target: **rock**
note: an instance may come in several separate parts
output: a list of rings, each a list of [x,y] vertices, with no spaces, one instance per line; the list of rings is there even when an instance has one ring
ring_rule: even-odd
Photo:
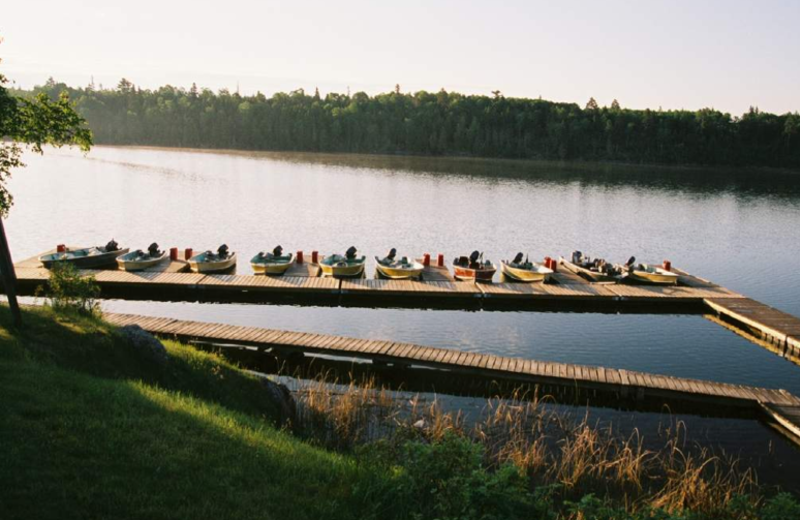
[[[132,347],[146,357],[154,361],[160,365],[165,365],[169,359],[167,352],[163,344],[154,336],[137,325],[122,326],[119,331]]]
[[[279,413],[279,426],[291,426],[296,424],[296,404],[289,389],[284,384],[278,383],[264,377],[260,379],[263,387],[265,388],[268,398],[277,406]]]

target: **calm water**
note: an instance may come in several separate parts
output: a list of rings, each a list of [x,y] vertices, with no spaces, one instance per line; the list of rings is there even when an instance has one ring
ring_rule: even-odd
[[[677,266],[798,316],[800,310],[800,175],[585,167],[493,161],[272,154],[228,154],[98,147],[87,156],[67,150],[48,150],[46,157],[27,156],[28,169],[16,173],[10,186],[17,200],[6,227],[15,259],[26,258],[61,243],[100,245],[112,237],[127,247],[144,248],[154,240],[164,247],[212,249],[224,242],[241,254],[239,273],[249,272],[249,256],[280,243],[287,250],[339,252],[354,244],[369,258],[396,246],[401,256],[443,252],[447,260],[479,248],[496,261],[523,250],[533,257],[567,255],[575,249],[621,262],[633,254],[642,261],[670,260]],[[539,359],[598,365],[736,383],[785,388],[800,396],[800,368],[697,316],[471,312],[126,302],[106,302],[105,309],[392,340]],[[759,444],[748,453],[768,460],[775,436],[753,421],[712,422],[717,439],[732,446]]]
[[[370,258],[396,246],[400,254],[443,253],[447,259],[481,248],[492,259],[508,258],[520,249],[536,257],[566,255],[576,248],[611,259],[672,260],[673,264],[799,316],[800,310],[800,176],[627,168],[620,170],[569,169],[558,166],[470,160],[268,154],[224,154],[96,147],[88,157],[68,150],[50,150],[44,157],[28,155],[28,169],[16,173],[11,186],[17,202],[6,225],[14,256],[20,260],[61,243],[102,244],[111,238],[137,249],[157,240],[163,247],[213,248],[225,241],[245,259],[279,243],[289,250],[340,252],[354,244]],[[738,383],[782,387],[800,395],[800,368],[697,316],[649,316],[576,314],[423,311],[117,302],[107,307],[135,312],[415,342],[423,344],[549,360],[602,365]],[[248,262],[240,261],[239,272],[250,272]]]

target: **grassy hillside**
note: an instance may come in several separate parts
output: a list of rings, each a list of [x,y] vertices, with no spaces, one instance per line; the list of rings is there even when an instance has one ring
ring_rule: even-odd
[[[133,346],[117,329],[99,320],[55,313],[47,307],[24,310],[25,330],[12,334],[7,306],[0,305],[0,519],[143,518],[286,519],[323,518],[437,519],[659,520],[795,520],[800,517],[800,504],[786,493],[767,500],[741,486],[738,477],[719,473],[713,457],[685,464],[634,449],[580,423],[559,437],[555,456],[541,451],[550,434],[531,439],[522,430],[513,410],[526,411],[525,406],[500,407],[489,421],[494,433],[480,442],[442,414],[429,416],[424,428],[398,425],[395,435],[354,445],[338,453],[317,447],[276,427],[280,407],[260,380],[216,356],[167,341],[167,362]],[[375,409],[368,390],[345,392],[338,400],[323,386],[311,394],[318,407],[304,399],[306,427],[297,429],[318,442],[329,434],[352,435],[353,419]]]
[[[162,370],[130,349],[109,326],[89,319],[61,319],[45,309],[25,311],[26,330],[17,338],[8,333],[8,309],[0,306],[0,447],[0,510],[5,518],[351,518],[358,506],[348,495],[362,475],[352,459],[311,447],[270,426],[274,405],[263,399],[260,383],[217,357],[169,343],[170,365]]]

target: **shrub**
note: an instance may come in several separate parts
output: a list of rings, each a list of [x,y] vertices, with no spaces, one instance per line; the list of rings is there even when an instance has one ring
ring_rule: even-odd
[[[50,306],[57,311],[70,311],[89,316],[95,316],[99,314],[99,305],[96,300],[100,293],[100,289],[93,276],[82,276],[73,265],[66,263],[56,263],[50,271],[47,289],[44,294],[49,301]]]
[[[383,484],[382,501],[389,507],[385,508],[381,518],[396,518],[452,520],[483,519],[481,520],[528,518],[532,509],[532,495],[528,492],[528,480],[514,465],[506,464],[491,472],[483,465],[484,455],[483,447],[469,439],[452,434],[447,434],[441,439],[431,443],[420,441],[405,441],[396,452],[388,443],[376,443],[360,453],[365,458],[382,465],[394,463],[394,478]],[[379,494],[371,490],[373,495]]]

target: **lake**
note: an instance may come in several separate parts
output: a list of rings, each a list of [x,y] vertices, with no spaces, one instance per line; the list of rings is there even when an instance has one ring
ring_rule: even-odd
[[[250,272],[247,260],[255,253],[281,244],[288,251],[342,252],[353,244],[370,259],[395,246],[401,256],[443,253],[447,261],[477,249],[496,262],[523,251],[535,258],[570,254],[574,249],[622,263],[631,255],[650,263],[670,259],[673,265],[798,316],[800,310],[800,176],[787,173],[576,165],[461,159],[265,153],[219,153],[149,149],[97,147],[87,156],[71,150],[47,150],[46,156],[26,155],[27,169],[16,172],[10,184],[16,203],[5,226],[16,261],[60,244],[101,245],[113,237],[124,246],[144,249],[155,240],[164,248],[214,249],[224,242],[240,254],[239,274]],[[398,341],[537,359],[606,366],[733,383],[784,388],[800,396],[800,368],[699,316],[447,311],[139,302],[105,302],[104,309]]]

